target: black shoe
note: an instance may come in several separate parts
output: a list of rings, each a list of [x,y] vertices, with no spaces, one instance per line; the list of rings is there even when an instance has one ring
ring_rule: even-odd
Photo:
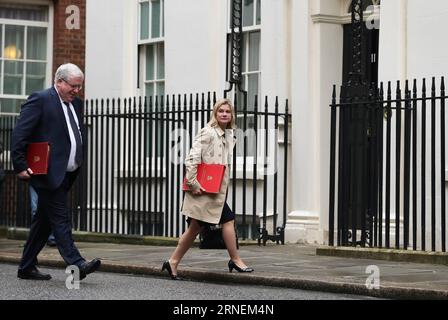
[[[237,270],[238,272],[242,272],[249,273],[254,271],[254,269],[249,267],[241,268],[235,264],[233,260],[229,260],[228,264],[229,272],[232,272],[233,269]]]
[[[51,239],[47,240],[47,246],[52,247],[56,247],[56,243],[55,240]]]
[[[34,266],[27,269],[28,270],[23,270],[19,269],[17,274],[18,278],[22,279],[39,280],[49,280],[52,278],[50,274],[41,273],[37,268],[37,267]]]
[[[162,266],[162,271],[167,270],[172,280],[180,280],[180,278],[176,275],[172,273],[172,271],[171,266],[169,260],[168,260],[164,262]]]
[[[80,274],[80,280],[82,280],[89,274],[94,272],[99,268],[101,264],[101,260],[98,258],[96,258],[89,262],[85,262],[79,266]]]

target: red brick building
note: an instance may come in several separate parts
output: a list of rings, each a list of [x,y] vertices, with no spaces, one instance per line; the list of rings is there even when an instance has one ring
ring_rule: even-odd
[[[68,62],[76,63],[83,71],[85,67],[86,21],[86,0],[26,0],[22,1],[2,0],[0,6],[0,114],[11,114],[18,113],[22,102],[32,92],[43,89],[52,85],[54,72],[59,65]]]

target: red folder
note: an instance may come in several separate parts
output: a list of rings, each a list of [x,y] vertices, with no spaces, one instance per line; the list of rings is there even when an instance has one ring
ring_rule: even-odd
[[[224,175],[225,171],[225,165],[217,164],[210,164],[200,163],[197,168],[197,180],[205,190],[205,192],[210,193],[219,193]],[[184,191],[190,191],[186,183],[186,179],[184,179],[183,188]]]
[[[28,167],[33,171],[33,175],[42,175],[47,174],[48,169],[48,165],[50,150],[50,146],[48,142],[41,142],[37,143],[29,143],[27,150],[27,159]]]

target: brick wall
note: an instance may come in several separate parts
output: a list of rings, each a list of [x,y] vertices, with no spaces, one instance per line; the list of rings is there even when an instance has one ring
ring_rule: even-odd
[[[85,66],[85,40],[86,34],[85,30],[86,22],[86,0],[54,0],[54,29],[53,52],[53,74],[54,74],[58,66],[64,63],[70,62],[79,66],[84,72]],[[66,26],[66,21],[69,16],[70,18],[71,13],[67,14],[65,9],[71,5],[76,5],[80,10],[80,29],[68,29]]]

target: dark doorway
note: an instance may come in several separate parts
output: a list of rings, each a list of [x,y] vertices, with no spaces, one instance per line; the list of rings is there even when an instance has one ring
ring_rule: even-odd
[[[342,110],[340,114],[342,130],[341,135],[341,165],[340,169],[343,175],[340,181],[341,185],[339,199],[342,205],[341,210],[344,214],[339,224],[347,227],[340,234],[340,242],[347,244],[366,246],[372,246],[373,237],[372,232],[377,210],[378,178],[378,153],[380,141],[377,136],[381,124],[378,120],[379,118],[369,105],[354,104]],[[379,29],[368,29],[364,23],[361,47],[361,80],[356,77],[350,79],[350,73],[355,72],[353,64],[354,55],[352,49],[359,39],[354,39],[352,25],[344,25],[343,70],[343,96],[349,99],[355,99],[367,100],[373,97],[378,81],[378,49]]]
[[[373,83],[378,83],[378,65],[379,29],[373,29],[369,30],[365,25],[363,28],[362,49],[365,54],[363,58],[362,67],[362,71],[364,75],[364,78],[368,84]],[[343,66],[343,83],[346,85],[353,62],[352,47],[352,28],[351,24],[344,25]]]

